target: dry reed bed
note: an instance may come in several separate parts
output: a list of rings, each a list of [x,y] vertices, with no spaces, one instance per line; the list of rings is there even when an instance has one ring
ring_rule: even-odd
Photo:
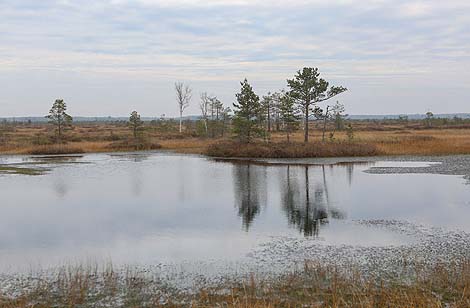
[[[381,307],[406,308],[410,307],[435,308],[447,307],[464,308],[470,307],[470,263],[465,261],[442,265],[438,265],[424,270],[417,267],[414,274],[406,281],[384,281],[377,278],[365,277],[352,269],[341,270],[333,267],[326,267],[313,263],[305,262],[304,267],[280,276],[261,279],[252,274],[241,281],[235,281],[228,278],[222,282],[201,286],[192,292],[183,292],[154,277],[130,270],[118,272],[109,267],[102,271],[91,267],[64,268],[51,279],[36,279],[14,297],[10,297],[8,293],[0,293],[0,307],[10,308],[37,307],[41,308],[50,307],[238,307],[253,308],[258,307]]]

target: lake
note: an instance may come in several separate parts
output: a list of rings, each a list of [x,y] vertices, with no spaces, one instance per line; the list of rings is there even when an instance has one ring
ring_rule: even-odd
[[[33,167],[46,170],[43,175],[0,174],[0,271],[26,269],[38,266],[52,266],[85,260],[108,261],[118,264],[153,264],[171,262],[218,260],[238,260],[274,237],[283,236],[317,241],[321,245],[389,246],[411,244],[417,240],[411,235],[380,228],[375,228],[356,222],[375,220],[396,220],[453,230],[470,232],[470,225],[467,221],[470,216],[470,187],[461,176],[432,174],[372,174],[364,171],[379,167],[423,167],[434,163],[367,160],[319,164],[318,160],[305,160],[301,163],[273,161],[258,163],[246,161],[222,162],[199,156],[164,153],[138,153],[134,154],[96,154],[60,158],[11,156],[0,158],[0,164]]]

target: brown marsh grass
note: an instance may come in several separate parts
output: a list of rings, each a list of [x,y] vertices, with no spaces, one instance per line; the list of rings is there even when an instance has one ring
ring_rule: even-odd
[[[429,308],[440,308],[444,307],[463,308],[470,308],[470,263],[466,261],[444,265],[435,265],[428,268],[416,268],[411,276],[404,280],[384,280],[377,277],[364,276],[352,268],[343,270],[333,267],[327,267],[306,261],[304,267],[276,277],[262,279],[253,274],[244,279],[238,280],[228,279],[223,282],[197,287],[193,292],[182,292],[154,277],[130,270],[115,272],[111,266],[100,271],[95,267],[65,267],[51,278],[38,278],[27,288],[17,291],[17,297],[0,292],[0,308],[48,307],[225,307],[242,308],[293,307],[355,307],[368,308],[383,307],[406,308],[416,307]]]
[[[229,157],[252,158],[297,158],[320,157],[341,157],[364,156],[372,156],[381,154],[373,144],[366,144],[347,142],[319,142],[315,143],[291,142],[254,142],[248,143],[230,142],[224,141],[212,145],[208,147],[206,154],[213,157]]]
[[[433,129],[413,128],[413,125],[385,125],[358,122],[354,124],[354,137],[351,142],[344,131],[336,132],[334,142],[339,143],[359,144],[370,147],[375,147],[378,153],[385,155],[429,155],[470,154],[470,128],[447,128]],[[73,152],[87,153],[94,152],[127,151],[153,149],[160,148],[177,152],[203,154],[214,143],[231,140],[230,135],[223,139],[198,138],[191,132],[180,134],[172,131],[162,132],[149,127],[143,131],[147,146],[137,147],[127,140],[132,140],[132,135],[128,127],[124,124],[93,124],[78,124],[66,132],[66,145],[62,146],[63,154],[69,154]],[[54,145],[54,131],[49,125],[41,124],[12,127],[4,131],[0,137],[0,154],[7,154],[56,153],[59,147]],[[313,127],[311,134],[311,143],[318,145],[322,138],[320,130]],[[273,143],[285,142],[286,136],[282,133],[275,132],[271,134],[270,139]],[[293,143],[301,143],[303,139],[303,131],[296,131],[290,138]],[[341,150],[338,155],[345,155]]]

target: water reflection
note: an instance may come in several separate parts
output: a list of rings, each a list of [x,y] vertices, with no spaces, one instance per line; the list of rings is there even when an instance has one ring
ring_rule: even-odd
[[[322,225],[328,224],[330,218],[341,220],[346,218],[345,212],[332,205],[329,194],[325,165],[315,166],[284,165],[271,167],[282,170],[278,178],[279,182],[280,201],[282,209],[287,218],[288,224],[299,231],[303,235],[309,237],[318,237]],[[243,229],[248,232],[253,222],[261,212],[261,207],[267,205],[267,186],[269,181],[267,174],[268,166],[237,162],[233,165],[234,170],[233,174],[234,184],[235,201],[239,216],[242,220]],[[346,176],[349,184],[352,180],[353,167],[346,165]]]
[[[346,165],[347,174],[348,178],[348,182],[350,186],[352,185],[353,177],[354,168],[354,164],[350,163]]]
[[[58,177],[55,181],[54,179],[53,187],[57,197],[61,199],[65,198],[68,192],[68,186],[62,177]]]
[[[315,188],[313,198],[311,198],[311,191],[309,179],[309,167],[305,166],[304,168],[304,177],[294,176],[290,166],[287,166],[286,171],[286,179],[281,182],[283,208],[287,216],[289,225],[297,228],[300,232],[306,236],[317,236],[319,232],[319,225],[327,223],[327,218],[328,218],[323,201],[323,190],[318,187]]]
[[[299,237],[321,237],[325,244],[384,246],[409,241],[390,231],[358,225],[351,221],[364,220],[399,220],[470,232],[468,223],[470,191],[460,177],[425,174],[395,174],[391,175],[364,173],[372,166],[368,163],[311,165],[281,161],[267,161],[263,164],[247,162],[240,164],[216,162],[195,156],[166,155],[121,155],[95,154],[78,158],[72,163],[47,163],[48,172],[41,176],[5,175],[0,177],[0,189],[2,197],[0,204],[0,268],[13,264],[27,264],[38,259],[55,264],[61,263],[63,258],[112,257],[113,261],[146,263],[182,260],[205,260],[213,258],[236,258],[247,254],[257,245],[276,236]],[[19,157],[3,158],[6,164],[28,164]]]
[[[329,197],[325,171],[325,167],[321,166],[322,174],[322,182],[311,183],[310,172],[319,170],[319,168],[313,168],[308,166],[300,167],[296,167],[286,166],[285,178],[281,180],[282,205],[287,217],[289,225],[294,227],[305,236],[311,236],[318,237],[321,225],[329,224],[329,217],[336,219],[344,219],[346,215],[341,211],[331,206]]]
[[[52,164],[69,163],[76,163],[80,161],[84,156],[82,155],[56,155],[54,156],[40,156],[26,157],[22,159],[25,162],[50,163]]]
[[[255,166],[248,164],[235,164],[234,167],[233,177],[234,181],[236,207],[238,208],[238,214],[242,219],[242,224],[245,231],[248,231],[255,218],[260,214],[262,206],[266,205],[267,195],[267,178],[266,167]]]

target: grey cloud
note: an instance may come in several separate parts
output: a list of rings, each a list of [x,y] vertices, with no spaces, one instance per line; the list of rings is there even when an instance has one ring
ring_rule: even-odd
[[[3,115],[39,114],[59,94],[77,103],[76,112],[85,115],[100,114],[127,115],[128,100],[135,96],[140,103],[134,107],[148,114],[175,114],[172,83],[180,79],[193,83],[197,90],[215,92],[231,104],[239,80],[246,76],[259,86],[259,92],[268,91],[266,84],[277,88],[285,86],[285,80],[303,66],[318,66],[333,83],[341,83],[351,88],[350,94],[344,96],[349,113],[422,112],[432,104],[437,112],[467,111],[469,96],[465,90],[469,82],[470,56],[470,5],[465,1],[359,1],[353,0],[335,1],[275,1],[271,2],[235,0],[212,2],[193,0],[164,1],[160,0],[126,1],[122,0],[94,1],[22,1],[4,0],[0,4],[0,79],[7,90],[0,92],[0,105],[4,106]],[[439,104],[433,89],[449,89],[448,104]],[[115,84],[132,95],[110,95]],[[407,88],[399,98],[403,103],[397,104],[392,94]],[[98,106],[91,104],[98,97],[106,103]],[[32,89],[24,94],[24,88]],[[190,112],[197,113],[195,106]]]

